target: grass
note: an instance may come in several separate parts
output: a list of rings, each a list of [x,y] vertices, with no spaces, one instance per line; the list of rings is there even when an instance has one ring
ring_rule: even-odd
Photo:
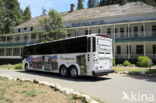
[[[1,77],[0,78],[0,103],[27,103],[28,101],[32,103],[58,103],[58,102],[62,103],[66,102],[67,103],[82,103],[84,102],[80,99],[73,98],[72,96],[65,95],[65,94],[55,90],[47,86],[38,84],[34,84],[31,82],[13,81],[8,80],[7,78]]]
[[[116,66],[115,68],[114,66],[114,71],[117,72],[123,72],[128,71],[130,73],[137,73],[135,74],[139,73],[144,72],[148,74],[151,73],[153,74],[156,73],[156,71],[155,67],[152,67],[152,69],[148,68],[134,67],[128,67],[120,66]]]
[[[33,88],[32,90],[28,91],[25,92],[26,95],[31,97],[35,97],[37,94],[37,90],[36,92]]]
[[[0,69],[7,69],[20,70],[22,69],[22,64],[20,62],[19,64],[13,65],[12,64],[0,65]]]

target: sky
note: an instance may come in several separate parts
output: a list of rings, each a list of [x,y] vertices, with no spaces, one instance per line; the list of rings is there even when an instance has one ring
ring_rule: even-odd
[[[75,4],[75,8],[76,10],[78,0],[18,0],[22,9],[24,10],[26,6],[30,6],[31,11],[32,15],[32,17],[40,16],[42,13],[42,8],[44,8],[48,11],[52,8],[58,11],[59,12],[69,11],[70,9],[70,4],[73,3]],[[87,2],[84,2],[84,6],[86,9],[87,3]],[[86,1],[88,0],[84,0]]]

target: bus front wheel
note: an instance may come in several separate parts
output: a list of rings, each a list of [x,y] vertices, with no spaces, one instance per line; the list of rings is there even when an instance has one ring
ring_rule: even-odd
[[[67,76],[67,68],[65,66],[61,66],[60,68],[60,72],[61,76],[65,76],[63,77]]]
[[[74,78],[78,76],[78,72],[76,67],[75,66],[71,66],[70,69],[70,75],[73,79]]]

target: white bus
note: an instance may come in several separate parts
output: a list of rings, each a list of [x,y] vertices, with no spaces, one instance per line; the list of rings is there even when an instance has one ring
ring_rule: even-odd
[[[28,46],[25,46],[23,50],[23,62],[22,60],[23,68],[27,71],[31,70],[38,71],[51,72],[55,73],[59,73],[63,76],[67,76],[68,75],[72,77],[76,77],[82,75],[95,76],[99,76],[106,75],[113,72],[112,65],[113,56],[112,55],[112,39],[105,35],[91,34],[93,35],[88,35],[76,37],[69,38],[60,40],[56,40],[44,43],[40,43]]]

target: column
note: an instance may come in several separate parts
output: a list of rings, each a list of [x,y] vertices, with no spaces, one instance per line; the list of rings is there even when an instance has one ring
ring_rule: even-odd
[[[143,38],[145,38],[146,34],[146,30],[145,21],[143,24],[144,31]],[[146,46],[145,41],[143,41],[144,47],[144,56],[146,56]]]
[[[131,56],[130,51],[130,42],[128,42],[128,59],[130,59],[130,54]],[[130,29],[130,24],[128,24],[128,39],[130,36],[130,32],[129,27]]]
[[[88,26],[88,36],[90,33],[90,28]]]
[[[115,43],[115,31],[116,25],[114,23],[114,60],[116,55],[116,54],[115,50],[116,52],[115,46],[116,48]]]
[[[102,25],[101,28],[101,35],[103,33],[102,29]]]
[[[5,42],[6,44],[7,42],[7,37],[6,35]]]
[[[13,34],[13,44],[14,42],[15,44],[15,40],[14,39],[15,39]]]
[[[29,44],[31,41],[31,33],[29,33]]]
[[[4,56],[6,56],[6,48],[4,48]]]

